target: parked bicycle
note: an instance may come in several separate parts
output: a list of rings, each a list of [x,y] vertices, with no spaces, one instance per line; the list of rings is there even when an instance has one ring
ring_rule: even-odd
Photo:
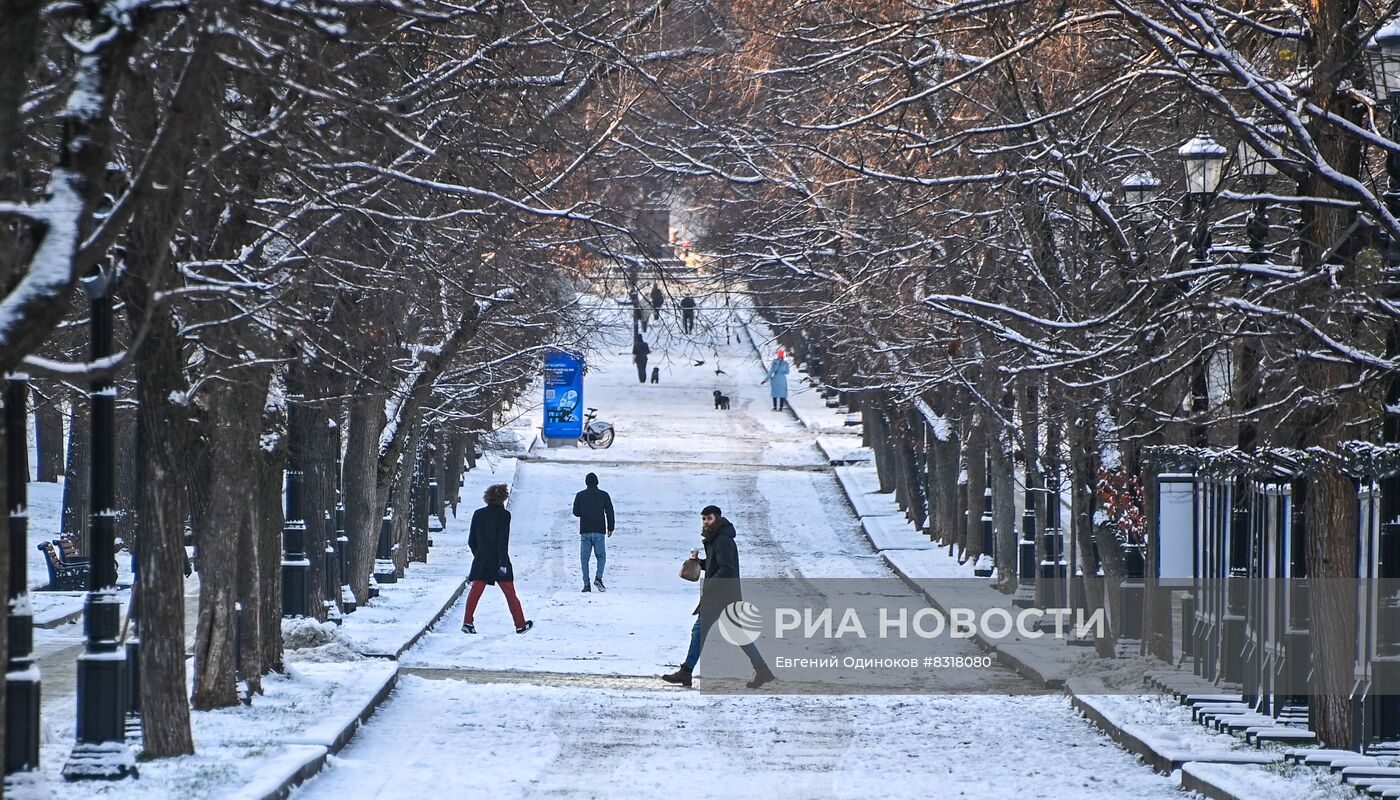
[[[584,417],[583,433],[578,440],[593,449],[607,449],[613,444],[615,437],[615,429],[610,422],[596,420],[597,412],[596,408],[589,407]]]

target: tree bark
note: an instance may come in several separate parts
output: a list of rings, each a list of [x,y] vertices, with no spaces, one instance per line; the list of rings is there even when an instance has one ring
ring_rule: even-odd
[[[37,474],[36,479],[40,482],[56,483],[64,469],[64,413],[60,400],[61,394],[57,387],[47,387],[51,390],[43,396],[36,392],[33,394],[35,419],[37,462],[36,467]]]
[[[75,538],[81,553],[88,554],[88,537],[90,465],[91,453],[90,413],[87,399],[79,393],[70,394],[70,433],[67,451],[63,497],[62,534]]]
[[[987,488],[987,442],[985,412],[979,409],[974,415],[964,442],[964,459],[967,471],[965,516],[961,528],[960,543],[962,551],[961,561],[974,560],[982,554],[981,518],[983,514],[985,492]]]
[[[186,470],[189,429],[188,407],[170,404],[171,396],[184,396],[186,390],[179,339],[167,312],[153,322],[153,327],[136,360],[137,437],[136,480],[136,510],[142,526],[141,545],[137,551],[142,644],[139,651],[144,756],[154,758],[194,753],[186,689],[184,598],[184,536],[187,508],[181,485],[189,478]]]
[[[343,468],[343,483],[347,535],[350,540],[350,585],[358,604],[363,605],[368,602],[369,583],[372,575],[382,509],[378,500],[377,477],[377,448],[380,431],[383,427],[383,399],[372,395],[358,395],[349,400],[349,418],[346,433],[346,450]]]
[[[258,447],[256,494],[250,508],[252,515],[251,537],[257,542],[257,570],[254,602],[258,607],[258,623],[255,635],[248,637],[259,651],[256,657],[259,675],[284,671],[281,626],[283,615],[282,571],[284,512],[284,481],[287,448],[286,421],[283,408],[268,401],[263,408],[261,442],[277,441],[277,447]],[[309,609],[322,609],[318,596],[313,594],[308,597]],[[323,522],[307,519],[308,535],[313,527],[324,530]]]

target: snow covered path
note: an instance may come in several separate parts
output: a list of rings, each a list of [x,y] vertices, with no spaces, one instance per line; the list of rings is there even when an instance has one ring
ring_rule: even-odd
[[[393,696],[326,772],[297,792],[297,798],[468,796],[672,798],[754,796],[785,798],[912,797],[1181,798],[1172,781],[1143,767],[1080,719],[1063,696],[953,695],[844,696],[749,693],[714,695],[668,687],[655,678],[683,658],[698,589],[675,575],[682,559],[699,541],[699,508],[714,502],[736,525],[744,577],[838,578],[892,577],[870,546],[809,434],[789,413],[772,413],[748,344],[720,344],[697,355],[694,343],[669,344],[650,334],[654,363],[663,365],[660,385],[641,385],[617,341],[591,358],[585,399],[618,427],[618,441],[611,450],[541,449],[519,467],[512,500],[512,555],[520,598],[537,627],[524,637],[514,634],[500,592],[489,588],[476,615],[477,637],[459,633],[464,602],[402,660],[405,672]],[[578,530],[570,505],[588,470],[597,473],[618,509],[617,534],[608,541],[607,593],[581,594]],[[1025,689],[1014,673],[998,668],[962,671],[950,680],[977,681],[990,693]],[[714,411],[710,392],[718,387],[733,399],[731,412]]]

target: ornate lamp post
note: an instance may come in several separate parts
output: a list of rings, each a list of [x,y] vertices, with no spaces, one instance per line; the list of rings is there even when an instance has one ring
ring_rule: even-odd
[[[32,613],[29,601],[27,581],[28,530],[27,488],[28,454],[26,430],[27,376],[14,374],[6,382],[5,415],[6,466],[9,519],[9,556],[7,652],[5,687],[5,776],[37,769],[39,765],[40,703],[41,689],[39,668],[34,664]]]
[[[1210,205],[1222,180],[1228,151],[1205,134],[1197,134],[1177,151],[1183,165],[1186,195],[1185,212],[1188,217],[1193,214],[1197,215],[1193,247],[1192,267],[1197,270],[1209,267],[1210,233],[1207,218]],[[1194,416],[1202,414],[1208,409],[1208,393],[1205,364],[1201,362],[1193,372],[1191,395],[1191,410]],[[1205,425],[1197,423],[1194,436],[1197,445],[1206,445]]]
[[[121,611],[115,564],[115,388],[108,378],[98,378],[91,383],[89,393],[91,410],[90,571],[84,618],[86,647],[77,664],[77,741],[63,772],[65,779],[120,779],[137,773],[134,756],[125,743],[125,716],[128,692],[125,653],[119,646]],[[91,360],[96,362],[112,355],[113,312],[111,272],[100,269],[82,282],[91,304]]]

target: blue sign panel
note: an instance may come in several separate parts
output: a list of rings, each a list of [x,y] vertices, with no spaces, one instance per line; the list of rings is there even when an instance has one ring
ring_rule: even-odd
[[[555,351],[546,354],[544,361],[544,415],[543,434],[544,438],[576,439],[582,435],[583,397],[583,357],[578,354]]]

